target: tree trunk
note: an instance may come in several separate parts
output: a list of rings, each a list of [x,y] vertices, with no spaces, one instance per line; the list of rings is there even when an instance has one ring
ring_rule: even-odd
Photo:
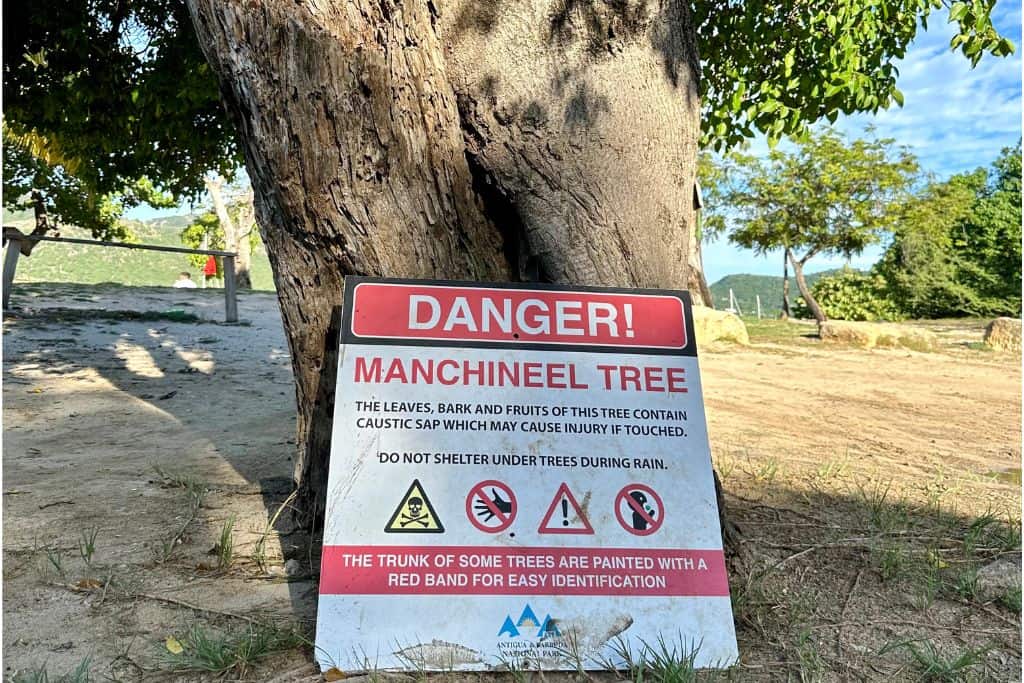
[[[236,259],[236,280],[240,283],[244,272],[244,287],[239,283],[239,288],[252,289],[251,273],[252,251],[252,234],[255,229],[256,223],[254,200],[252,193],[245,193],[239,202],[238,217],[236,222],[237,240],[236,251],[238,255]]]
[[[454,95],[447,81],[429,3],[388,0],[326,0],[322,2],[244,2],[240,0],[188,0],[200,44],[220,80],[223,100],[237,127],[255,195],[255,205],[273,270],[296,381],[298,432],[295,477],[299,487],[296,506],[313,526],[323,513],[332,410],[327,385],[335,381],[325,362],[328,326],[341,299],[345,274],[490,280],[509,277],[500,236],[475,203],[462,142]]]
[[[56,233],[55,237],[60,235],[56,231],[56,227],[50,219],[43,194],[40,190],[32,190],[31,194],[34,212],[35,224],[33,229],[30,234],[33,236],[44,236],[51,231]],[[19,243],[19,251],[21,255],[28,257],[39,243],[38,241],[22,240]]]
[[[687,1],[594,0],[583,3],[560,0],[510,0],[504,3],[475,0],[437,0],[441,13],[439,25],[449,77],[457,95],[467,152],[473,168],[502,201],[490,206],[506,218],[501,227],[520,244],[520,254],[536,266],[541,279],[563,283],[686,288],[689,284],[690,240],[694,225],[694,190],[699,132],[698,57]]]
[[[239,289],[252,289],[251,270],[251,257],[252,251],[250,239],[252,221],[247,224],[251,227],[248,229],[239,229],[236,239],[236,249],[237,255],[236,260],[236,284]],[[240,226],[246,224],[239,221]]]
[[[698,237],[698,230],[692,230],[688,254],[689,276],[686,289],[690,291],[695,305],[701,305],[714,308],[714,301],[703,270],[701,241]]]
[[[791,262],[793,267],[794,275],[798,288],[807,306],[818,323],[826,322],[827,318],[819,304],[814,298],[806,282],[803,272],[803,267],[808,257],[801,259],[796,259],[792,252],[789,252]]]
[[[787,320],[791,317],[790,298],[789,300],[790,285],[788,271],[788,260],[790,256],[790,251],[788,247],[784,251],[783,285],[782,300],[782,308],[780,316],[781,319]]]
[[[224,233],[225,250],[237,253],[234,264],[237,289],[251,289],[251,250],[248,237],[251,230],[245,230],[245,223],[242,219],[236,223],[231,217],[226,203],[223,196],[223,179],[219,178],[206,178],[205,184],[212,201],[219,223]]]
[[[337,340],[328,339],[346,274],[486,280],[539,279],[566,283],[683,288],[688,284],[699,117],[696,41],[685,1],[671,0],[653,4],[623,2],[563,3],[559,0],[517,0],[508,4],[441,0],[439,16],[433,2],[386,0],[264,0],[187,0],[204,51],[220,80],[224,103],[235,121],[255,193],[257,216],[271,260],[295,374],[298,409],[297,505],[313,524],[323,511],[334,379],[329,352]]]

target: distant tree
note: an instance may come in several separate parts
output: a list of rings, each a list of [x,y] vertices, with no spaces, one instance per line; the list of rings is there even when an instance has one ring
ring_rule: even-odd
[[[224,188],[224,178],[216,177],[206,179],[208,191],[213,209],[202,215],[182,231],[181,240],[190,247],[236,252],[235,269],[236,282],[239,289],[251,289],[251,254],[259,239],[251,188]],[[189,258],[195,266],[202,267],[207,257],[198,255]],[[219,262],[217,267],[222,268],[223,264]]]
[[[1016,147],[1004,149],[989,171],[982,169],[956,175],[944,182],[932,181],[900,209],[891,242],[874,270],[886,279],[889,294],[909,316],[923,318],[970,315],[987,316],[1004,314],[1019,315],[1021,310],[1021,151],[1019,143]]]
[[[858,254],[892,228],[893,208],[908,190],[917,172],[917,160],[904,148],[897,148],[891,139],[872,138],[849,141],[831,128],[822,128],[794,141],[792,152],[774,148],[765,158],[735,153],[730,159],[731,177],[726,196],[730,212],[727,216],[729,240],[736,244],[761,254],[781,248],[793,271],[797,286],[813,317],[821,323],[827,318],[807,284],[803,269],[808,261],[818,255],[839,254],[848,258]]]
[[[941,317],[959,309],[970,296],[970,292],[957,282],[955,259],[953,255],[953,231],[969,217],[978,192],[985,182],[985,173],[980,171],[972,174],[962,174],[943,182],[932,181],[912,196],[898,212],[890,243],[874,270],[884,278],[890,298],[897,302],[903,312],[912,318],[930,318]]]
[[[958,258],[958,280],[977,294],[974,310],[968,312],[982,315],[1021,314],[1021,240],[1022,236],[1021,183],[1021,146],[1019,142],[1014,148],[1005,148],[989,172],[989,181],[980,193],[968,219],[953,233],[953,246]]]

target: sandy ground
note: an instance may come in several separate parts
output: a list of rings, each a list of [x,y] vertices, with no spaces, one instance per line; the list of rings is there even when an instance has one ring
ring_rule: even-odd
[[[248,620],[291,622],[306,630],[315,616],[314,554],[306,537],[280,522],[267,534],[270,518],[289,494],[295,408],[288,353],[274,297],[265,293],[240,296],[241,325],[223,325],[220,292],[95,286],[31,285],[17,288],[14,316],[5,316],[3,346],[3,663],[6,678],[45,666],[51,673],[68,671],[87,658],[96,678],[133,680],[168,677],[166,639],[194,627],[247,628]],[[877,559],[894,532],[941,539],[928,552],[953,553],[970,522],[986,512],[1020,524],[1021,358],[974,349],[981,330],[954,324],[941,331],[947,343],[941,352],[873,351],[828,347],[807,339],[704,350],[701,357],[712,443],[731,517],[739,524],[747,556],[733,577],[742,660],[734,680],[915,680],[916,664],[907,647],[884,647],[901,639],[926,638],[951,652],[987,648],[972,672],[984,680],[1014,680],[1020,667],[1019,611],[965,602],[945,593],[927,607],[914,606],[915,583],[885,580]],[[298,647],[268,659],[262,667],[232,677],[292,680],[309,673],[310,650]],[[903,514],[904,531],[864,531],[877,516],[880,500]],[[215,545],[228,519],[234,520],[232,567],[218,570]],[[95,528],[95,553],[87,559],[79,547]],[[199,508],[190,507],[190,488],[209,490]],[[153,320],[132,320],[117,311],[155,311]],[[203,322],[176,322],[182,311],[200,316]],[[933,532],[932,513],[952,540]],[[282,568],[286,559],[298,560],[289,577]],[[265,536],[263,565],[253,558]]]

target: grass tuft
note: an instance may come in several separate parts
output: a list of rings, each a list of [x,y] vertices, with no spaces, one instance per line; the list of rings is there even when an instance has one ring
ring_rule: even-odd
[[[697,680],[697,671],[695,664],[702,643],[698,641],[687,641],[680,635],[675,643],[669,641],[661,634],[653,645],[642,641],[639,649],[635,651],[629,641],[620,635],[608,644],[615,658],[599,661],[609,672],[616,673],[624,666],[628,680],[637,683],[654,680],[658,683],[691,683]]]
[[[857,483],[857,494],[868,514],[868,518],[872,527],[878,532],[886,533],[899,529],[905,529],[909,524],[909,512],[904,501],[893,501],[889,498],[892,491],[892,481],[890,480],[884,483],[876,481],[869,487],[863,483]]]
[[[233,529],[235,522],[235,517],[231,515],[224,523],[222,527],[219,540],[216,546],[218,565],[218,569],[224,570],[230,567],[234,559]]]
[[[976,567],[970,566],[959,573],[956,577],[953,587],[956,594],[965,601],[971,602],[975,601],[977,597],[978,579],[978,571]]]
[[[89,683],[93,680],[91,674],[91,658],[87,657],[80,662],[76,668],[64,674],[51,676],[48,672],[46,665],[42,665],[38,668],[27,671],[16,671],[9,680],[13,683]]]
[[[1022,590],[1019,585],[1000,596],[998,603],[1015,614],[1021,614],[1022,602]]]
[[[647,677],[662,683],[691,683],[697,680],[697,671],[695,667],[695,661],[702,643],[697,641],[686,642],[680,634],[678,643],[670,643],[666,641],[663,635],[659,635],[658,639],[654,646],[643,643],[646,652],[647,670]]]
[[[66,578],[66,572],[64,567],[62,551],[58,549],[46,548],[45,553],[50,566],[51,566],[62,579]]]
[[[814,641],[812,631],[805,629],[797,637],[796,649],[799,665],[800,682],[805,683],[817,682],[821,680],[825,664],[819,652],[820,646]]]
[[[895,649],[905,649],[910,653],[918,669],[922,683],[950,683],[963,680],[968,671],[984,661],[985,656],[991,647],[987,646],[975,649],[969,648],[953,656],[946,656],[939,652],[935,645],[929,640],[918,641],[914,640],[907,640],[886,645],[878,654],[884,654]]]
[[[164,653],[163,657],[167,669],[177,672],[195,671],[224,675],[230,673],[243,677],[263,658],[274,653],[309,645],[309,641],[296,627],[282,627],[275,625],[253,624],[241,631],[229,632],[217,631],[195,624],[188,629],[184,636],[178,639],[182,646],[182,652],[178,654]]]
[[[165,486],[184,488],[188,494],[188,509],[184,523],[169,537],[161,541],[161,547],[155,551],[155,561],[159,564],[167,562],[171,557],[176,547],[182,540],[188,527],[195,521],[206,496],[209,492],[209,488],[205,483],[190,476],[168,472],[157,465],[153,465],[155,472],[162,478]]]
[[[754,474],[756,479],[768,485],[772,483],[779,471],[779,464],[777,458],[770,458],[759,465]]]
[[[268,521],[266,527],[254,546],[252,554],[252,558],[259,570],[265,572],[267,568],[266,542],[283,511],[288,508],[297,495],[298,491],[297,488],[285,499]]]
[[[82,532],[79,539],[79,549],[80,555],[87,566],[91,567],[92,563],[92,559],[95,552],[96,541],[99,531],[99,526],[93,526]]]

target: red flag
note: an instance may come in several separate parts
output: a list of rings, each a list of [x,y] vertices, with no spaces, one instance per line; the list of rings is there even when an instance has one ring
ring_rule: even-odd
[[[217,265],[216,258],[212,255],[210,255],[207,260],[204,266],[203,270],[203,274],[208,277],[215,277],[217,274]]]

